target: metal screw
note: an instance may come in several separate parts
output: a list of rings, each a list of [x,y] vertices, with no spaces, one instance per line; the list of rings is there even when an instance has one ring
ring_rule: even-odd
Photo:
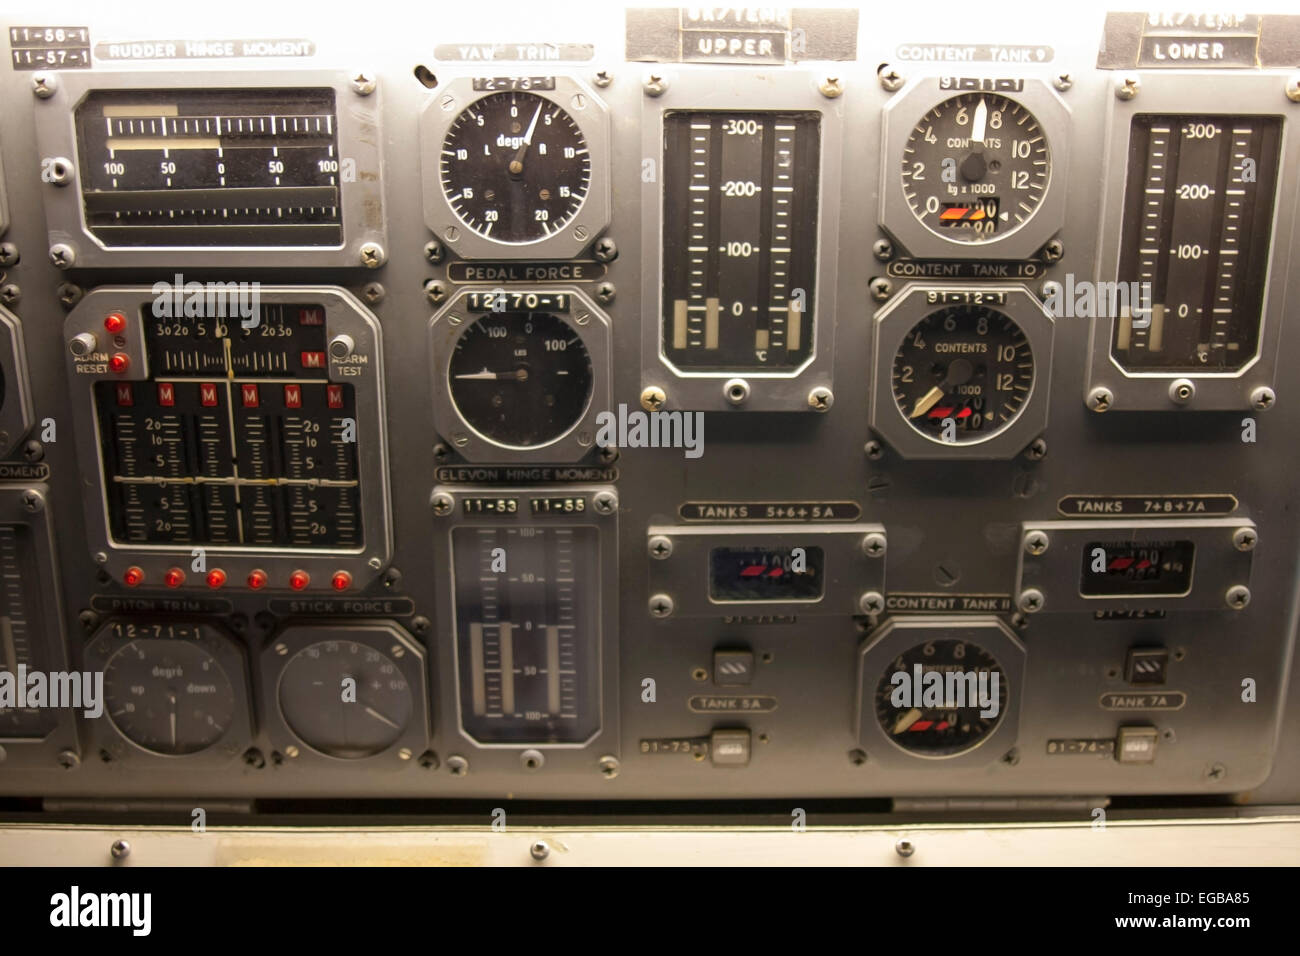
[[[1122,100],[1132,100],[1138,93],[1141,85],[1139,77],[1135,75],[1126,75],[1117,80],[1115,88],[1115,95]]]
[[[430,302],[436,305],[441,303],[446,299],[447,293],[446,287],[441,280],[433,279],[425,283],[424,288],[426,295]]]
[[[1106,412],[1112,405],[1114,400],[1114,396],[1110,389],[1103,387],[1098,387],[1091,390],[1088,396],[1087,403],[1090,409],[1096,412]]]
[[[75,250],[70,245],[63,243],[58,243],[51,246],[49,250],[49,254],[50,260],[55,267],[61,269],[69,269],[75,264],[76,256]]]
[[[421,754],[417,761],[422,768],[429,770],[436,770],[440,767],[440,762],[436,753],[430,749]]]
[[[1041,438],[1037,438],[1027,448],[1024,455],[1031,460],[1042,460],[1046,456],[1048,448],[1046,441]]]
[[[243,753],[242,758],[245,765],[255,769],[263,769],[266,764],[266,759],[262,752],[256,748],[250,748]],[[278,764],[280,762],[279,758],[272,754]]]
[[[916,848],[913,842],[905,838],[898,840],[895,845],[896,852],[900,857],[907,858],[911,857],[914,853]]]
[[[74,167],[69,159],[62,157],[57,157],[49,162],[47,180],[50,184],[61,187],[68,185],[72,178]]]
[[[1268,387],[1260,387],[1255,389],[1251,392],[1250,399],[1252,407],[1258,410],[1266,410],[1272,407],[1277,399],[1274,390]]]
[[[362,293],[367,302],[371,304],[376,304],[383,300],[386,294],[385,286],[378,282],[371,282],[364,285],[362,289]]]
[[[887,277],[876,277],[871,280],[869,284],[870,291],[874,299],[881,302],[886,301],[892,293],[893,289],[892,283]]]
[[[97,564],[104,565],[108,564],[108,556],[106,552],[102,551],[97,551],[94,555],[94,560]]]
[[[0,301],[7,305],[12,305],[21,299],[21,287],[11,282],[0,286]]]
[[[611,282],[602,282],[596,288],[596,298],[603,304],[609,305],[615,299],[616,293],[616,288]]]
[[[882,556],[886,553],[887,543],[884,535],[876,532],[865,535],[861,543],[862,552],[869,557],[877,558]]]
[[[1180,378],[1175,380],[1170,384],[1168,392],[1171,401],[1177,404],[1186,404],[1194,398],[1196,391],[1196,386],[1190,379]]]
[[[1247,552],[1251,551],[1255,548],[1258,539],[1255,529],[1248,527],[1242,527],[1235,531],[1232,539],[1234,546],[1238,551]]]
[[[834,399],[833,394],[830,389],[823,386],[814,387],[809,393],[808,398],[808,403],[810,407],[819,412],[823,412],[827,411],[831,408]]]
[[[668,87],[668,82],[666,78],[659,74],[651,72],[646,75],[643,81],[643,87],[645,94],[651,97],[658,97],[662,95]]]
[[[55,291],[61,304],[66,308],[70,308],[78,303],[84,295],[84,290],[79,286],[73,283],[69,283],[65,282],[60,284]]]
[[[844,89],[841,80],[837,77],[824,77],[819,84],[819,90],[823,96],[833,99],[842,95]]]
[[[547,843],[542,840],[535,840],[530,847],[530,856],[536,861],[540,862],[546,859],[549,855],[550,849]]]
[[[887,92],[894,92],[901,88],[903,84],[903,78],[890,64],[883,64],[878,71],[878,77],[881,85]]]
[[[1057,262],[1064,256],[1064,246],[1060,239],[1052,239],[1042,248],[1042,258],[1048,262]]]
[[[545,761],[545,757],[539,750],[533,749],[529,749],[520,753],[519,757],[521,765],[526,771],[535,771],[541,769],[544,765]]]
[[[601,774],[607,779],[612,779],[618,776],[621,767],[619,760],[615,757],[611,755],[604,755],[599,759],[598,764]]]
[[[454,507],[454,500],[449,494],[439,492],[434,495],[432,501],[432,507],[435,515],[444,516],[451,514]]]
[[[1207,768],[1205,772],[1206,778],[1212,780],[1221,780],[1226,774],[1226,769],[1222,764],[1216,763]]]
[[[81,761],[80,757],[76,752],[69,749],[62,749],[57,756],[57,761],[60,767],[66,770],[73,770],[79,768]]]
[[[1009,766],[1017,766],[1020,761],[1020,756],[1018,750],[1012,747],[1002,758],[1002,762]]]
[[[1031,530],[1024,536],[1023,543],[1024,550],[1029,554],[1037,556],[1042,554],[1048,549],[1049,543],[1049,539],[1045,532],[1038,530]]]
[[[671,538],[663,535],[652,535],[648,541],[648,550],[651,557],[657,560],[663,560],[668,558],[673,553],[673,544]]]
[[[117,860],[121,860],[127,858],[131,852],[131,847],[128,841],[122,839],[118,839],[111,844],[110,851],[112,857]]]
[[[893,258],[894,254],[894,248],[891,241],[886,238],[880,238],[873,245],[873,253],[876,258],[881,261],[887,261]]]
[[[750,387],[744,379],[734,378],[727,381],[723,387],[723,392],[726,399],[730,404],[738,406],[743,404],[750,396]]]
[[[427,260],[433,264],[438,264],[442,262],[445,256],[445,248],[442,243],[436,240],[431,240],[424,245],[424,254]]]
[[[870,615],[876,614],[884,609],[884,597],[878,591],[867,591],[862,594],[859,599],[859,608],[862,613]]]
[[[452,755],[446,759],[446,766],[451,775],[459,777],[467,775],[469,771],[469,763],[467,759],[460,755]]]
[[[383,563],[382,559],[377,556],[371,556],[367,562],[367,566],[373,570],[378,570],[382,567]]]
[[[41,72],[32,74],[32,80],[33,94],[42,99],[47,99],[54,95],[58,87],[57,75]]]
[[[1018,606],[1021,611],[1027,613],[1034,613],[1042,609],[1045,600],[1043,594],[1037,589],[1029,588],[1019,594],[1018,602]]]
[[[870,460],[879,460],[883,455],[883,445],[877,440],[871,439],[864,444],[864,452]]]
[[[599,261],[603,263],[607,263],[612,261],[618,257],[618,248],[616,243],[612,238],[606,237],[602,237],[595,245],[593,251],[594,257]]]
[[[0,243],[0,267],[8,267],[17,264],[20,258],[19,251],[16,245],[10,242]]]
[[[666,403],[666,395],[663,389],[657,386],[651,386],[643,389],[640,398],[640,403],[645,410],[650,411],[657,411]]]
[[[367,268],[374,269],[383,265],[386,260],[386,255],[382,247],[376,242],[365,242],[360,248],[359,253],[361,264]]]
[[[672,597],[666,594],[660,593],[651,597],[648,605],[651,616],[658,618],[665,618],[672,615],[674,608],[674,603]]]
[[[1244,609],[1249,603],[1251,599],[1251,591],[1246,587],[1239,584],[1228,589],[1225,597],[1227,605],[1235,610]]]
[[[613,77],[607,70],[602,69],[596,72],[593,78],[593,84],[600,88],[606,88],[611,85]]]
[[[368,96],[373,93],[376,87],[376,82],[374,77],[364,71],[361,71],[352,77],[351,84],[352,89],[358,96]]]
[[[593,509],[598,513],[602,515],[611,515],[616,513],[618,509],[618,499],[615,493],[608,491],[600,491],[593,496],[592,503]]]
[[[1068,74],[1063,73],[1053,80],[1053,85],[1057,90],[1063,92],[1071,88],[1073,84],[1073,78]]]
[[[1287,79],[1284,89],[1285,94],[1288,99],[1293,102],[1300,103],[1300,75],[1293,75]]]
[[[44,510],[45,500],[41,492],[35,489],[25,489],[22,494],[22,499],[24,510],[31,514],[39,513]]]
[[[1053,280],[1046,280],[1040,285],[1039,292],[1039,297],[1045,301],[1051,299],[1054,295],[1059,296],[1061,293],[1061,284]]]

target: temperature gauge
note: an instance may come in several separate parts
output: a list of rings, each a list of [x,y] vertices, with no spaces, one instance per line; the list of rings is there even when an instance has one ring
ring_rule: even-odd
[[[1112,341],[1113,358],[1125,369],[1223,372],[1241,370],[1258,353],[1282,126],[1281,118],[1177,114],[1144,114],[1133,117],[1129,145],[1129,166],[1118,280],[1138,290],[1115,318]]]
[[[819,202],[820,114],[763,112],[670,112],[664,117],[663,256],[663,292],[662,353],[674,367],[689,371],[792,371],[805,363],[814,350],[813,314],[816,279]]]

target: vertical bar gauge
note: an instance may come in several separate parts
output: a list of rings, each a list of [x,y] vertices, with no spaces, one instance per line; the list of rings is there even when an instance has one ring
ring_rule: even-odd
[[[600,725],[598,598],[600,591],[597,530],[590,526],[458,527],[452,537],[461,717],[464,731],[482,744],[581,744],[597,732]]]
[[[1278,117],[1172,114],[1143,114],[1132,118],[1124,219],[1118,279],[1127,284],[1129,305],[1117,309],[1111,352],[1121,367],[1131,370],[1230,372],[1242,369],[1258,352],[1281,137],[1281,121]]]
[[[38,591],[32,587],[45,570],[39,567],[31,538],[32,530],[24,525],[0,524],[0,671],[8,672],[17,685],[26,683],[26,674],[46,674],[53,669],[47,643],[50,639],[41,620]],[[58,712],[55,708],[28,706],[25,700],[15,700],[12,707],[0,703],[0,740],[39,739],[49,734],[58,725]]]
[[[664,115],[663,272],[662,354],[676,367],[691,371],[795,371],[810,358],[814,345],[813,313],[819,203],[820,115],[815,113],[681,111]]]

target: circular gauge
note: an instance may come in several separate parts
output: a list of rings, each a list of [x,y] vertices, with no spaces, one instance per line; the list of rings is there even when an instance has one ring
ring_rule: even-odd
[[[299,739],[321,754],[344,759],[358,759],[376,755],[394,744],[404,733],[415,708],[414,696],[402,671],[387,655],[371,646],[351,640],[330,640],[314,643],[301,649],[283,666],[278,685],[278,702],[285,722]]]
[[[207,635],[204,628],[178,625],[138,629],[139,636],[130,636],[136,629],[124,626],[114,631],[112,639],[126,638],[112,650],[104,667],[104,708],[120,733],[143,749],[166,756],[180,756],[198,753],[216,744],[233,724],[236,704],[232,682],[215,655],[211,643],[220,639]]]
[[[591,178],[591,159],[583,133],[568,113],[549,99],[530,92],[501,92],[478,99],[461,112],[446,133],[441,152],[441,184],[449,204],[469,230],[501,243],[520,244],[542,240],[560,230],[574,218],[587,196]]]
[[[903,152],[901,188],[916,218],[935,234],[954,242],[975,243],[988,242],[1015,231],[1032,217],[1046,194],[1052,164],[1047,139],[1036,118],[1023,105],[1003,95],[973,92],[953,96],[931,109],[913,128]]]
[[[451,356],[448,370],[450,395],[462,419],[486,438],[502,445],[525,448],[547,444],[566,434],[585,414],[594,388],[591,358],[580,336],[564,318],[546,312],[504,312],[483,315],[463,331]]]
[[[1033,354],[1021,328],[1007,315],[988,307],[959,305],[939,310],[925,317],[907,333],[895,357],[892,374],[893,392],[899,411],[913,428],[937,442],[965,444],[981,441],[999,432],[1017,417],[1031,391],[1034,374]]]
[[[1006,677],[996,659],[979,645],[962,640],[936,640],[911,647],[896,658],[877,684],[875,706],[877,718],[888,738],[905,750],[927,757],[948,757],[967,751],[978,745],[997,727],[1007,708],[1008,692]]]

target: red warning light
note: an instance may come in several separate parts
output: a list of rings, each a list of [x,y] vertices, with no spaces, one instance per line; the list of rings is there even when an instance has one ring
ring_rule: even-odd
[[[289,578],[289,584],[292,590],[303,590],[310,584],[310,576],[305,571],[297,570],[292,572]]]
[[[268,579],[266,573],[258,568],[249,573],[247,580],[247,584],[250,589],[257,590],[263,588],[266,584]]]
[[[110,359],[109,364],[110,370],[115,373],[120,374],[126,372],[130,364],[129,356],[124,353],[119,352],[114,354]]]
[[[176,588],[181,586],[185,580],[185,574],[181,569],[172,567],[166,571],[163,579],[166,586],[170,588]]]
[[[210,570],[206,576],[206,582],[209,588],[216,589],[220,588],[226,583],[227,577],[224,571],[218,568]]]
[[[331,580],[331,585],[334,590],[339,591],[345,591],[351,586],[352,580],[350,573],[340,570],[334,574]]]
[[[136,566],[131,566],[123,573],[123,582],[129,587],[135,587],[139,585],[143,582],[145,576],[143,570]]]
[[[121,333],[125,330],[127,321],[125,315],[119,312],[113,312],[106,316],[104,320],[104,328],[111,334],[116,335]]]

